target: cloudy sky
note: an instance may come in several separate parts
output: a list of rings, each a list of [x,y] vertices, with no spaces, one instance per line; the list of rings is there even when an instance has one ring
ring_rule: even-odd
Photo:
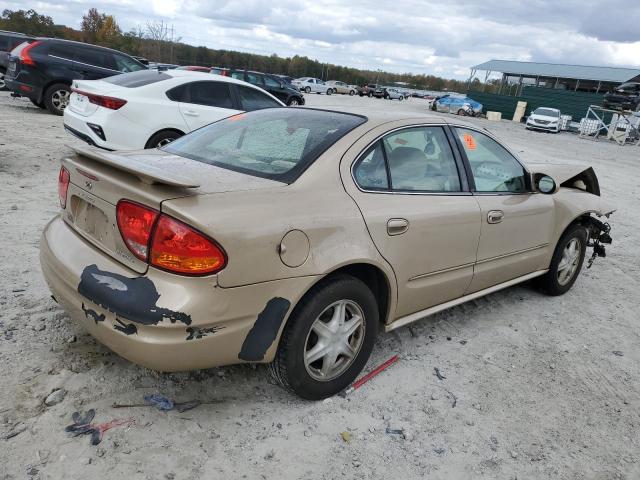
[[[399,72],[427,73],[453,78],[467,78],[471,66],[493,58],[578,64],[640,67],[640,1],[556,0],[467,0],[435,1],[397,0],[393,1],[335,0],[61,0],[53,1],[5,0],[2,8],[35,10],[53,17],[55,22],[78,28],[82,14],[92,6],[114,16],[124,31],[151,20],[163,20],[174,25],[175,35],[189,44],[285,56],[297,54],[337,64]]]

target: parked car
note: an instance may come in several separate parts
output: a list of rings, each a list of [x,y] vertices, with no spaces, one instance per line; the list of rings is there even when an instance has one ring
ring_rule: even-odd
[[[630,82],[622,84],[611,92],[605,93],[603,101],[603,106],[604,108],[621,110],[640,111],[640,83]]]
[[[353,96],[356,92],[356,88],[343,82],[335,80],[325,82],[332,88],[335,93],[342,94],[347,94]]]
[[[64,112],[64,126],[67,132],[92,145],[111,150],[126,150],[160,147],[189,132],[221,119],[244,111],[283,106],[281,102],[263,90],[238,80],[204,73],[174,69],[166,71],[145,70],[92,81],[74,80],[70,104]]]
[[[31,39],[32,37],[20,33],[0,30],[0,91],[6,90],[6,87],[4,77],[8,67],[10,52],[17,46],[27,40]]]
[[[560,119],[561,113],[559,109],[544,107],[538,107],[530,114],[526,121],[526,129],[530,130],[533,129],[548,131],[556,133],[560,132]]]
[[[432,109],[439,112],[456,114],[461,115],[471,115],[469,114],[477,115],[482,113],[483,108],[482,104],[468,97],[456,97],[448,95],[436,98],[432,103]]]
[[[388,99],[397,99],[400,101],[404,100],[405,96],[401,91],[396,88],[392,87],[386,87],[385,90],[385,98]]]
[[[213,68],[201,66],[181,66],[176,68],[177,70],[181,70],[196,71],[206,73],[211,73]]]
[[[223,76],[229,76],[230,72],[230,68],[220,67],[211,67],[211,73]]]
[[[294,79],[293,77],[285,75],[277,74],[276,76],[280,78],[282,80],[287,84],[291,86]]]
[[[47,38],[36,38],[22,43],[12,51],[5,79],[7,87],[18,95],[27,97],[37,106],[48,109],[53,114],[61,115],[68,103],[73,79],[90,80],[104,78],[126,72],[144,70],[148,68],[131,57],[118,51],[93,45],[66,40]]]
[[[134,55],[131,57],[138,61],[144,65],[148,67],[150,63],[148,59],[144,57],[140,56],[136,56]]]
[[[308,77],[303,77],[293,81],[292,84],[301,91],[303,91],[308,94],[313,92],[319,94],[323,93],[327,95],[331,95],[334,91],[332,87],[328,85],[322,80],[316,78]]]
[[[288,106],[297,106],[305,104],[304,97],[298,89],[287,83],[279,77],[275,75],[252,71],[242,70],[232,70],[227,74],[234,78],[245,81],[265,90]]]
[[[359,93],[358,91],[359,96],[364,96],[373,97],[374,95],[377,91],[381,91],[382,87],[376,84],[366,84],[360,89]]]
[[[379,330],[390,331],[450,307],[534,278],[549,295],[564,295],[576,281],[589,245],[604,256],[603,242],[610,242],[609,227],[595,217],[612,213],[600,197],[598,179],[590,166],[535,164],[526,167],[504,146],[483,129],[426,117],[420,119],[389,115],[373,118],[327,110],[276,108],[255,111],[221,120],[177,140],[159,150],[111,153],[85,146],[62,160],[58,189],[61,212],[45,227],[40,246],[41,268],[54,298],[99,341],[129,360],[159,371],[178,371],[247,362],[270,362],[275,379],[302,397],[317,400],[337,393],[348,387],[366,365]]]
[[[166,63],[151,62],[148,65],[148,69],[163,70],[161,71],[175,69],[179,68],[179,65]]]

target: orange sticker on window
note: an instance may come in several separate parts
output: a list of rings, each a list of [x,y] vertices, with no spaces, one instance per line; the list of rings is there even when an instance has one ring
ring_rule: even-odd
[[[227,120],[233,121],[237,121],[242,119],[246,116],[244,113],[240,113],[227,118],[229,119]]]
[[[463,135],[463,139],[468,150],[475,150],[476,148],[476,144],[475,140],[471,134],[466,133],[464,134]]]

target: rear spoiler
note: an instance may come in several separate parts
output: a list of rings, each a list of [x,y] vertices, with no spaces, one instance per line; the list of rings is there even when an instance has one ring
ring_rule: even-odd
[[[111,152],[88,146],[84,147],[68,146],[78,154],[103,164],[108,165],[119,170],[132,174],[145,184],[160,184],[178,187],[189,188],[196,188],[200,186],[199,182],[185,176],[159,168],[148,162],[142,162],[130,156],[126,156],[120,155],[116,152]]]

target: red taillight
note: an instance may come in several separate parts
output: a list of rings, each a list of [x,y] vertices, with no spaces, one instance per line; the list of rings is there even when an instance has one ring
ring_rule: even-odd
[[[30,55],[30,50],[41,43],[41,41],[34,41],[27,46],[23,48],[19,55],[20,60],[23,65],[35,66],[35,62]]]
[[[162,269],[184,274],[199,275],[210,274],[220,271],[226,264],[226,256],[222,249],[212,240],[183,223],[166,215],[162,214],[159,219],[153,234],[150,256],[150,264]]]
[[[67,193],[70,180],[70,176],[69,172],[65,167],[61,167],[59,173],[58,189],[60,205],[62,209],[66,208]]]
[[[90,103],[98,105],[108,109],[117,110],[124,106],[127,102],[127,100],[102,95],[94,94],[82,91],[76,89],[72,89],[72,91],[79,95],[82,95],[87,97]]]
[[[222,249],[216,242],[182,222],[148,207],[126,200],[121,200],[117,206],[117,220],[119,229],[127,247],[137,258],[161,269],[176,273],[192,275],[203,275],[215,273],[224,268],[226,264],[226,255]]]
[[[160,212],[155,210],[130,201],[121,200],[116,207],[116,213],[118,226],[123,239],[131,252],[138,258],[146,262],[148,259],[148,250],[153,226]]]

